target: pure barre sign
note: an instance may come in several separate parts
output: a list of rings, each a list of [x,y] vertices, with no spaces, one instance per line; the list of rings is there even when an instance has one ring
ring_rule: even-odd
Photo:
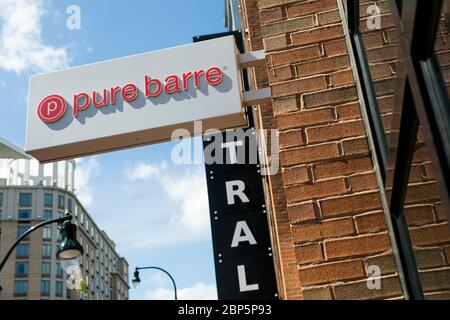
[[[68,69],[30,77],[26,147],[26,151],[42,162],[46,162],[169,140],[174,129],[185,128],[193,134],[193,121],[202,120],[203,131],[212,128],[223,129],[245,126],[246,120],[241,108],[242,102],[240,78],[237,57],[238,53],[232,36],[212,40]]]

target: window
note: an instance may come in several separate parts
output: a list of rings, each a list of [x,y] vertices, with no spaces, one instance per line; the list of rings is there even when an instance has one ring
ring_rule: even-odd
[[[63,195],[59,195],[58,198],[58,208],[61,209],[65,209],[65,197]]]
[[[90,220],[86,219],[85,224],[86,229],[89,233],[89,221]]]
[[[41,265],[41,275],[45,277],[49,277],[51,274],[51,263],[48,261],[43,261]]]
[[[0,219],[2,219],[2,210],[0,208]]]
[[[426,257],[447,250],[450,244],[450,233],[448,228],[450,214],[443,204],[450,201],[450,180],[440,178],[448,176],[450,165],[450,132],[449,128],[450,116],[449,37],[450,1],[390,1],[390,4],[380,0],[370,1],[383,8],[383,21],[381,29],[366,30],[367,17],[363,15],[368,1],[347,0],[348,29],[351,36],[354,60],[361,83],[357,84],[368,115],[368,123],[370,127],[370,138],[385,186],[389,210],[386,214],[391,220],[399,248],[399,268],[404,275],[405,289],[411,300],[420,300],[438,294],[440,289],[450,287],[450,274],[432,268],[443,265],[440,261],[436,265]],[[382,75],[382,68],[397,71]],[[383,38],[382,44],[375,43],[378,38]]]
[[[43,244],[42,247],[42,256],[48,258],[52,257],[51,256],[51,245],[49,244]]]
[[[28,262],[16,262],[15,271],[15,273],[16,277],[20,277],[27,276],[28,274],[28,269],[29,265]]]
[[[50,294],[50,280],[42,280],[41,283],[41,296],[49,296]]]
[[[17,238],[18,238],[24,234],[30,227],[31,226],[18,226],[17,231]],[[23,240],[28,240],[31,238],[28,236]]]
[[[18,218],[21,219],[30,219],[31,217],[31,210],[25,209],[27,210],[22,209],[20,210],[19,210],[18,214]]]
[[[68,201],[68,209],[72,211],[73,211],[73,203],[72,199],[69,198]]]
[[[63,277],[63,270],[60,263],[58,262],[56,265],[56,277],[61,278]]]
[[[19,258],[28,258],[29,254],[29,244],[27,243],[25,244],[21,243],[23,244],[19,244],[16,249],[16,257]]]
[[[58,218],[60,218],[64,217],[65,213],[62,211],[58,211]]]
[[[51,240],[52,238],[52,227],[44,227],[43,230],[43,240]]]
[[[55,286],[55,295],[58,297],[62,297],[63,295],[63,285],[62,281],[56,281]]]
[[[14,296],[26,296],[28,292],[28,281],[26,280],[17,280],[15,281],[14,282]]]
[[[52,210],[44,210],[44,220],[47,221],[51,220],[53,219],[53,215]]]
[[[3,204],[3,193],[0,193],[0,208]]]
[[[22,207],[31,207],[32,205],[32,193],[20,193],[19,196],[19,206]]]
[[[45,193],[44,198],[44,206],[48,207],[52,207],[53,205],[53,194],[49,193]]]

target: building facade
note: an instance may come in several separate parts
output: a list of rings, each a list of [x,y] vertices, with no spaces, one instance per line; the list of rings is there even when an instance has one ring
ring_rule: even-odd
[[[254,112],[260,129],[279,129],[280,171],[266,177],[265,184],[273,246],[277,282],[281,299],[450,299],[450,246],[449,209],[450,111],[448,94],[450,79],[450,17],[446,1],[300,0],[225,0],[225,21],[230,30],[241,30],[247,52],[265,49],[266,65],[249,71],[253,90],[270,86],[272,94],[271,104],[258,106]]]
[[[64,214],[65,209],[71,210],[78,229],[77,238],[84,249],[84,255],[76,262],[70,263],[58,260],[56,256],[59,234],[58,226],[54,223],[32,233],[29,237],[20,243],[9,259],[0,275],[0,284],[3,289],[0,295],[0,299],[54,299],[58,300],[71,299],[124,300],[128,299],[128,262],[117,253],[115,243],[98,226],[74,194],[74,179],[75,161],[65,161],[49,164],[40,164],[35,160],[18,159],[9,161],[7,178],[0,179],[0,257],[4,256],[15,240],[30,227],[46,220],[54,219]]]

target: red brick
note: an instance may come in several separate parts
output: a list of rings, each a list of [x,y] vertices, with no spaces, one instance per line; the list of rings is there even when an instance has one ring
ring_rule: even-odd
[[[347,54],[343,55],[318,59],[319,60],[308,61],[305,63],[300,64],[296,66],[297,72],[299,77],[304,77],[313,75],[324,74],[346,68],[350,66],[349,58]]]
[[[355,221],[357,230],[359,234],[384,230],[386,229],[385,219],[383,213],[381,212],[373,212],[371,213],[355,216]]]
[[[299,48],[283,51],[268,54],[266,57],[267,63],[269,66],[273,67],[281,65],[298,63],[304,61],[306,61],[320,57],[320,53],[319,48],[316,44],[312,46]]]
[[[300,146],[304,144],[303,138],[301,132],[301,130],[294,130],[292,131],[285,131],[280,133],[279,138],[280,148],[283,149],[291,147],[296,147]]]
[[[445,247],[444,251],[446,259],[447,264],[450,265],[450,246],[446,247]]]
[[[260,23],[263,24],[264,24],[281,20],[283,19],[283,15],[282,8],[280,7],[276,7],[278,8],[275,8],[267,10],[263,10],[259,12],[260,14]]]
[[[373,170],[371,159],[368,157],[362,157],[360,158],[344,159],[336,161],[318,164],[314,165],[313,169],[314,171],[314,177],[317,179],[321,179],[338,176],[352,174],[358,172],[365,171],[369,171]]]
[[[292,33],[291,37],[293,45],[302,45],[313,44],[342,37],[344,34],[343,29],[340,23],[336,25],[327,26],[319,28],[315,28],[310,30],[301,31]]]
[[[311,92],[318,91],[328,88],[324,76],[318,76],[320,77],[315,77],[304,79],[300,79],[288,81],[274,84],[271,86],[272,98],[287,96],[294,94],[306,93]]]
[[[368,60],[372,63],[374,63],[384,61],[390,61],[397,60],[398,58],[399,53],[398,52],[399,48],[396,46],[385,46],[380,48],[370,49],[366,51]]]
[[[379,193],[377,191],[372,193],[368,193],[337,197],[337,198],[328,199],[320,201],[321,212],[324,217],[331,217],[346,214],[353,213],[376,210],[381,208]]]
[[[297,0],[258,0],[257,3],[257,7],[260,9],[264,9],[273,7],[278,6],[285,5],[294,2],[299,1]],[[253,8],[256,9],[256,7]]]
[[[307,143],[312,143],[330,141],[339,140],[350,137],[361,136],[365,134],[364,127],[362,121],[358,120],[356,121],[346,122],[324,126],[316,127],[306,128]]]
[[[300,167],[296,167],[288,169],[283,170],[283,177],[284,183],[285,185],[289,185],[303,183],[307,182],[310,180],[307,168],[304,166]]]
[[[381,30],[386,29],[388,29],[394,27],[394,23],[393,20],[392,15],[388,14],[390,15],[383,15],[381,19],[380,20],[381,23],[380,28]],[[361,27],[360,28],[362,33],[365,33],[371,31],[369,28],[367,21],[368,19],[372,19],[368,17],[368,18],[361,19],[360,24]]]
[[[278,127],[280,130],[287,129],[296,128],[309,125],[316,124],[327,123],[333,121],[333,111],[329,108],[322,108],[324,109],[319,109],[302,111],[280,115],[276,117]],[[278,100],[277,98],[273,101]]]
[[[370,173],[361,174],[348,177],[348,179],[350,186],[352,192],[356,192],[360,191],[371,190],[377,189],[377,182],[374,173],[370,172]]]
[[[314,244],[309,244],[301,246],[296,246],[295,249],[298,264],[304,264],[314,262],[322,261],[324,258],[322,250],[320,243],[312,243]]]
[[[386,63],[382,64],[378,64],[370,66],[370,71],[372,79],[376,80],[392,76],[393,74],[390,64]]]
[[[369,33],[366,33],[362,34],[362,37],[365,49],[371,49],[376,47],[380,47],[384,46],[384,40],[382,31],[377,31]]]
[[[435,207],[435,211],[436,217],[438,221],[447,221],[449,220],[447,215],[442,204],[436,204]]]
[[[308,94],[304,94],[303,98],[304,108],[313,108],[323,106],[336,105],[345,103],[353,101],[358,99],[354,85],[350,87],[342,87],[331,89],[325,91]]]
[[[263,38],[265,37],[278,35],[311,28],[314,26],[314,16],[305,16],[307,17],[302,17],[294,19],[285,20],[261,26],[261,34]]]
[[[326,180],[315,182],[311,184],[306,183],[298,186],[290,187],[286,188],[285,191],[286,197],[288,202],[301,201],[318,198],[322,198],[328,196],[339,195],[347,191],[345,180],[341,178],[338,179]]]
[[[384,97],[376,98],[380,109],[382,113],[391,112],[393,111],[393,107],[395,102],[394,97],[395,96],[388,96]]]
[[[434,218],[433,209],[431,205],[423,205],[419,206],[405,207],[404,212],[405,218],[407,222],[408,226],[420,225],[427,224],[433,222],[434,222]]]
[[[373,254],[387,251],[391,248],[389,238],[387,232],[382,234],[360,236],[342,239],[334,240],[326,240],[324,243],[325,251],[327,259],[356,256]]]
[[[287,11],[288,17],[292,17],[303,16],[311,14],[315,14],[323,11],[335,9],[337,6],[336,0],[318,0],[312,1],[302,2],[298,4],[287,7]]]
[[[282,34],[277,36],[265,38],[263,40],[264,47],[266,52],[282,49],[287,47],[288,46],[286,34]]]
[[[289,112],[293,111],[297,111],[298,109],[296,96],[289,96],[287,97],[272,99],[272,106],[274,115],[278,115]]]
[[[360,278],[364,276],[365,272],[363,264],[361,260],[355,260],[351,261],[347,261],[325,264],[309,267],[301,268],[299,271],[300,277],[300,281],[303,286],[317,284],[334,282]]]
[[[331,288],[327,287],[312,287],[314,288],[303,289],[302,292],[304,301],[305,300],[332,300],[333,298],[331,292]]]
[[[287,209],[289,217],[289,221],[291,224],[295,224],[316,219],[315,208],[314,203],[311,201],[303,203],[290,206],[288,206]]]
[[[318,14],[317,15],[317,19],[319,23],[320,26],[328,25],[330,24],[334,24],[341,21],[341,17],[339,12],[338,10],[334,10],[332,11],[322,12]]]
[[[450,242],[450,234],[449,227],[447,223],[432,225],[428,225],[415,228],[410,228],[410,235],[412,244],[416,246],[423,246],[436,245]]]
[[[348,53],[348,50],[347,45],[345,39],[340,39],[338,40],[332,41],[324,43],[323,45],[326,56],[328,56],[329,57]]]
[[[413,160],[414,163],[418,163],[426,161],[431,161],[431,159],[427,149],[425,145],[422,145],[417,147],[414,153]]]
[[[288,166],[304,164],[320,160],[323,160],[335,158],[339,156],[339,152],[337,144],[333,143],[329,143],[331,144],[326,144],[310,146],[290,150],[282,151],[280,153],[280,159],[282,166]]]
[[[440,198],[438,191],[436,182],[430,182],[432,183],[427,183],[409,186],[408,186],[406,195],[405,199],[405,203],[417,203],[425,201],[439,200]]]
[[[292,78],[293,76],[291,66],[282,66],[272,69],[268,70],[268,78],[271,83],[273,83],[288,80]]]
[[[294,242],[299,243],[318,240],[328,238],[339,237],[353,235],[355,232],[352,219],[350,218],[327,220],[321,223],[317,223],[301,224],[292,226],[292,229]]]
[[[338,121],[339,120],[347,120],[352,119],[361,118],[361,113],[359,103],[355,102],[357,103],[352,103],[339,106],[336,107],[336,112]]]
[[[367,140],[364,136],[364,138],[360,138],[342,141],[342,146],[344,155],[348,156],[353,155],[357,155],[368,154],[369,151],[368,146]]]
[[[337,87],[347,85],[353,84],[354,82],[353,73],[351,69],[341,71],[330,74],[330,82],[333,87]]]

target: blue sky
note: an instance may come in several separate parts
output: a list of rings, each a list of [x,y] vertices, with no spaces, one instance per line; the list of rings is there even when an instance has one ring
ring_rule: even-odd
[[[193,36],[226,31],[223,25],[223,0],[136,0],[132,1],[112,0],[67,1],[61,0],[0,0],[0,137],[20,146],[24,147],[28,79],[31,74],[67,67],[74,66],[190,43]],[[94,156],[78,160],[77,189],[80,198],[98,225],[105,230],[116,243],[119,252],[126,257],[130,265],[130,273],[136,265],[153,265],[166,268],[174,277],[178,285],[181,298],[215,298],[215,280],[204,170],[203,165],[175,165],[171,161],[172,142]],[[139,290],[130,289],[130,298],[135,299],[167,299],[172,297],[171,284],[163,274],[150,270],[141,272],[142,285]],[[81,10],[81,30],[70,30],[66,27],[67,9],[71,5],[78,5]]]

